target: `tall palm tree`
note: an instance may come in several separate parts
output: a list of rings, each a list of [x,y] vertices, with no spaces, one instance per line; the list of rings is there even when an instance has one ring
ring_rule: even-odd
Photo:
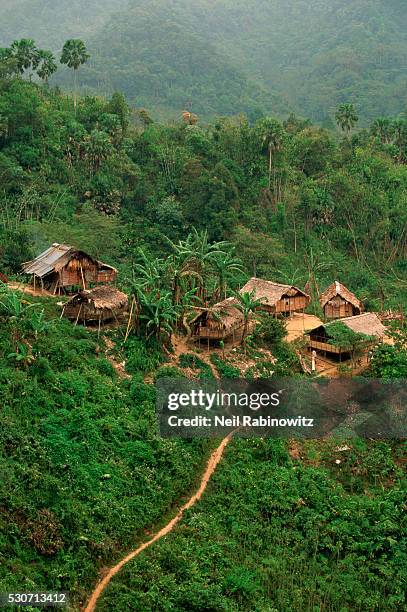
[[[90,135],[86,137],[85,144],[85,153],[88,163],[90,177],[99,170],[102,162],[108,158],[113,151],[113,146],[107,133],[100,130],[94,129]]]
[[[354,126],[355,126],[359,119],[353,104],[341,104],[338,108],[335,115],[336,122],[339,127],[345,132],[349,135],[350,132]]]
[[[374,135],[378,137],[383,144],[389,144],[391,141],[394,134],[394,127],[393,123],[389,118],[385,117],[378,117],[373,123],[371,127],[371,131]]]
[[[37,65],[38,65],[39,50],[37,48],[33,39],[22,39],[21,40],[17,40],[12,43],[11,48],[12,54],[16,61],[17,70],[22,76],[26,70]]]
[[[66,65],[74,70],[74,105],[75,111],[77,104],[77,72],[81,65],[85,64],[90,57],[83,41],[78,39],[71,39],[66,41],[63,47],[60,62]]]
[[[268,155],[269,164],[268,171],[268,188],[271,189],[271,179],[273,155],[277,152],[281,150],[284,138],[284,130],[281,124],[277,120],[270,118],[264,118],[257,125],[257,129],[261,138],[262,146],[266,148]]]
[[[39,50],[38,55],[38,59],[39,61],[37,71],[38,76],[47,84],[49,79],[57,70],[57,65],[55,61],[55,58],[51,51],[45,50]]]

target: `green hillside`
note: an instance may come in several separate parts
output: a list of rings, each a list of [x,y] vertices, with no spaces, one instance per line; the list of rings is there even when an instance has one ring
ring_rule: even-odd
[[[248,0],[172,0],[140,0],[82,3],[59,0],[55,11],[55,3],[28,0],[1,8],[0,42],[9,43],[12,37],[31,36],[58,49],[62,41],[71,36],[85,37],[93,58],[82,74],[83,86],[103,94],[109,94],[116,90],[124,91],[132,103],[164,115],[178,116],[185,107],[207,118],[216,114],[236,114],[244,111],[256,118],[261,112],[283,115],[293,111],[330,126],[336,105],[352,101],[359,110],[362,124],[380,115],[396,115],[405,109],[407,97],[407,13],[403,0],[394,0],[384,3],[380,0]],[[67,88],[72,84],[68,76],[59,77]]]
[[[51,47],[55,50],[60,49],[65,40],[71,37],[89,37],[103,25],[111,13],[125,6],[129,0],[82,0],[3,0],[0,4],[0,46],[10,44],[14,39],[27,38],[34,38],[39,45]]]
[[[318,121],[328,120],[338,103],[350,101],[359,106],[363,119],[385,114],[396,114],[405,108],[407,96],[406,74],[407,28],[407,12],[402,10],[402,3],[360,0],[345,3],[341,0],[313,0],[305,2],[297,0],[264,2],[260,0],[247,2],[223,0],[212,2],[178,0],[170,4],[165,1],[146,2],[138,0],[124,11],[111,17],[109,23],[93,38],[91,45],[97,52],[94,69],[111,88],[125,89],[129,97],[148,107],[166,106],[176,109],[192,104],[192,109],[204,114],[247,111],[246,99],[268,112],[289,112],[293,110]],[[241,89],[241,98],[236,97],[236,88]],[[216,75],[212,73],[212,64],[216,64]],[[259,97],[258,89],[264,89],[264,95]],[[89,83],[94,85],[96,81],[92,75]],[[232,66],[238,74],[230,72]]]
[[[288,343],[286,319],[262,314],[252,294],[237,291],[252,275],[303,288],[312,298],[305,315],[322,316],[319,294],[336,279],[345,283],[372,313],[407,311],[407,117],[377,118],[358,130],[354,108],[324,109],[326,116],[337,116],[338,129],[328,129],[292,114],[283,122],[273,116],[259,117],[266,85],[253,89],[215,43],[204,44],[204,17],[200,34],[185,25],[194,15],[185,9],[184,25],[154,26],[148,10],[144,22],[138,8],[139,38],[122,36],[127,25],[124,14],[105,26],[105,49],[93,47],[93,63],[79,71],[84,82],[97,83],[103,58],[118,58],[114,71],[107,65],[106,80],[115,77],[114,88],[122,83],[129,98],[143,99],[161,112],[179,112],[185,106],[179,74],[174,69],[182,61],[191,107],[201,113],[231,112],[242,103],[249,114],[203,120],[154,121],[148,113],[129,107],[123,94],[70,96],[56,87],[30,81],[30,67],[21,75],[11,51],[0,54],[0,274],[0,432],[0,591],[68,591],[73,612],[82,610],[99,578],[138,545],[151,539],[195,492],[215,440],[167,439],[158,435],[154,384],[159,377],[234,378],[306,377],[306,338]],[[174,530],[124,567],[104,591],[96,609],[112,612],[142,611],[293,612],[381,610],[395,612],[406,607],[405,441],[387,439],[253,440],[232,438],[200,501],[186,511]],[[30,287],[20,267],[54,242],[69,244],[118,269],[117,287],[128,294],[131,313],[100,327],[62,316],[67,294],[55,295]],[[387,380],[407,378],[407,331],[401,316],[387,325],[395,344],[373,343],[371,335],[352,333],[352,358],[333,365],[334,372],[349,377],[358,355],[365,357],[363,376]],[[234,296],[244,319],[241,339],[204,346],[189,337],[198,308],[209,313],[222,298]],[[335,338],[341,340],[341,322],[336,322]],[[190,54],[181,41],[193,46],[196,54]],[[160,43],[159,60],[150,56]],[[126,69],[119,73],[126,48]],[[119,26],[113,43],[113,22]],[[144,60],[134,65],[135,53]]]

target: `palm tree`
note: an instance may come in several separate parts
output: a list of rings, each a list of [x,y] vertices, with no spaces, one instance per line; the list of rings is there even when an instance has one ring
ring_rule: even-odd
[[[21,39],[13,42],[11,46],[12,55],[16,59],[17,71],[22,75],[24,72],[26,70],[37,65],[39,52],[33,39]]]
[[[55,73],[57,69],[57,65],[55,61],[55,58],[51,51],[43,50],[38,51],[39,62],[37,72],[39,78],[43,80],[47,84],[50,77]]]
[[[107,133],[100,130],[94,129],[86,139],[85,144],[85,153],[88,163],[90,177],[99,170],[102,162],[108,158],[113,151],[113,146]]]
[[[18,67],[18,63],[16,58],[11,48],[4,48],[0,47],[0,79],[6,78],[19,73]]]
[[[266,148],[268,152],[269,165],[268,174],[268,188],[270,191],[271,185],[272,162],[274,153],[280,151],[283,143],[284,135],[284,130],[281,124],[277,120],[270,118],[266,118],[257,123],[257,129],[261,138],[262,146]]]
[[[237,301],[236,306],[242,313],[244,318],[244,326],[242,336],[241,345],[245,344],[245,340],[247,335],[248,327],[249,320],[251,315],[256,309],[260,307],[262,303],[260,299],[255,299],[255,289],[251,292],[235,292],[234,295]]]
[[[394,131],[394,124],[389,118],[385,117],[381,117],[376,119],[373,123],[371,127],[371,131],[374,135],[378,137],[383,144],[388,144],[391,142]]]
[[[67,65],[69,68],[73,68],[74,72],[74,107],[76,112],[77,100],[77,72],[80,66],[86,63],[89,58],[86,47],[83,41],[78,39],[71,39],[66,41],[63,47],[60,62]]]
[[[351,129],[355,126],[359,119],[357,115],[353,104],[341,104],[338,108],[335,115],[336,122],[339,127],[345,132],[349,135]]]

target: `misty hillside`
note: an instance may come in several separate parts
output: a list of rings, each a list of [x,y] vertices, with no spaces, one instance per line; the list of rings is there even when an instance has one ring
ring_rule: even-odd
[[[256,116],[262,112],[281,114],[293,111],[327,124],[331,121],[336,106],[342,102],[354,102],[363,121],[384,114],[396,115],[405,109],[407,94],[407,12],[404,0],[210,0],[142,0],[90,1],[85,4],[78,1],[20,0],[17,4],[8,2],[12,9],[1,11],[0,40],[9,42],[10,36],[31,35],[44,44],[48,36],[49,44],[55,46],[63,39],[73,35],[84,36],[92,54],[92,60],[82,73],[82,83],[91,89],[105,94],[120,88],[132,102],[156,111],[177,113],[187,107],[204,116],[244,112]]]
[[[39,45],[52,48],[56,50],[60,48],[65,40],[70,37],[88,37],[95,33],[106,21],[111,13],[125,6],[129,0],[0,0],[0,45],[7,45],[17,38],[34,38]]]

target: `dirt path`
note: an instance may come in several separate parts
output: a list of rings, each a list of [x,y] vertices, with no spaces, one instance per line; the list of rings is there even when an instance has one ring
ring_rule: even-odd
[[[177,524],[182,518],[184,512],[195,504],[202,496],[210,479],[222,457],[223,453],[233,434],[233,432],[223,439],[219,445],[211,455],[197,491],[178,511],[175,517],[165,526],[160,530],[150,539],[131,552],[118,563],[110,569],[97,585],[84,609],[84,612],[93,612],[99,599],[114,576],[121,570],[123,566],[136,557],[143,551],[157,541],[172,531]]]
[[[106,359],[109,361],[114,368],[120,378],[125,379],[130,379],[131,375],[126,372],[125,367],[125,362],[118,362],[111,353],[115,347],[115,345],[111,339],[106,336],[104,338],[106,347],[105,354]]]
[[[34,290],[34,287],[28,284],[17,282],[12,281],[7,283],[7,286],[12,289],[20,291],[26,294],[38,297],[50,297],[54,298],[58,297],[60,298],[62,296],[57,296],[46,290],[36,287]]]

